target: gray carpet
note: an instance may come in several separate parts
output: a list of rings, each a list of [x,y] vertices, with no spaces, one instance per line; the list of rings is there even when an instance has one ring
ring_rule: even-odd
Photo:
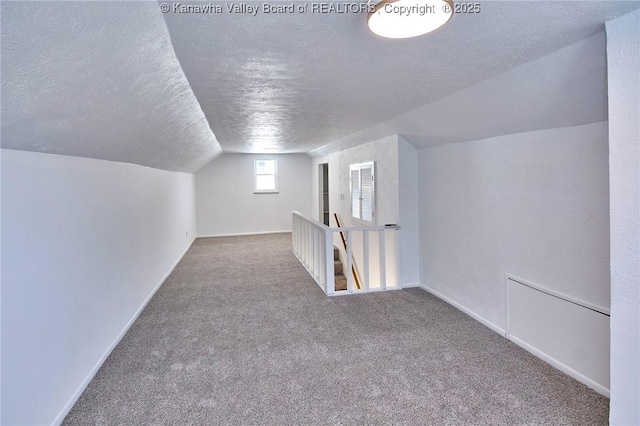
[[[254,424],[290,425],[307,424],[607,424],[608,400],[541,361],[459,311],[419,289],[326,298],[291,253],[290,233],[278,235],[198,239],[107,360],[67,417],[65,425],[88,424],[128,425],[155,424],[175,425]]]

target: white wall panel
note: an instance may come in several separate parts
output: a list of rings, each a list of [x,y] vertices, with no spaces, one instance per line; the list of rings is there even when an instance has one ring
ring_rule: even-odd
[[[609,358],[610,325],[609,314],[582,305],[581,301],[569,300],[544,288],[513,277],[506,276],[507,294],[507,337],[511,340],[568,374],[604,395],[609,396]]]
[[[636,11],[606,23],[609,102],[609,144],[611,239],[611,401],[610,422],[615,425],[640,424],[640,123],[640,12]]]

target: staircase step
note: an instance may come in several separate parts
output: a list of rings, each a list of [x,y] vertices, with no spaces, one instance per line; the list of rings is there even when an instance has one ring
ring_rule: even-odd
[[[343,290],[347,290],[347,278],[342,274],[335,276],[335,289],[336,291]]]
[[[334,276],[335,284],[335,290],[338,291],[343,290],[347,290],[347,279],[344,273],[344,266],[340,260],[340,252],[338,247],[334,246],[334,268],[335,278]]]

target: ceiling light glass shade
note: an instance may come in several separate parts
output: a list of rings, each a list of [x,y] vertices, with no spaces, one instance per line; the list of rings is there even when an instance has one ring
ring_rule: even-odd
[[[375,34],[388,38],[407,38],[419,36],[433,31],[443,26],[450,20],[454,13],[452,0],[383,0],[375,6],[374,10],[368,14],[368,27]]]

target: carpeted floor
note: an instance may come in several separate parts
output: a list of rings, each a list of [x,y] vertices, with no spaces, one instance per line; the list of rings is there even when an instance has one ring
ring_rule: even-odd
[[[184,425],[251,424],[291,425],[310,424],[607,424],[608,400],[533,356],[452,307],[419,289],[329,298],[324,295],[291,253],[290,234],[198,239],[96,375],[63,424],[141,425],[146,424]]]

